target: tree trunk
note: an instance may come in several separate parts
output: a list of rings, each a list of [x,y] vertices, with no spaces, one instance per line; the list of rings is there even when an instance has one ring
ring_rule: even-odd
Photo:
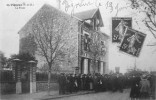
[[[50,95],[50,88],[51,76],[51,68],[49,68],[48,75],[48,95]]]

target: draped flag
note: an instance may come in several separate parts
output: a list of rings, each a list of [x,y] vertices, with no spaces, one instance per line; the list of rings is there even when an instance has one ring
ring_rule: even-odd
[[[112,42],[122,43],[121,42],[124,36],[126,27],[132,27],[132,18],[128,17],[127,18],[113,17],[112,20]]]
[[[141,49],[143,45],[144,39],[145,41],[146,34],[142,33],[128,27],[127,26],[125,33],[125,34],[120,47],[120,51],[124,52],[137,57],[139,56]]]

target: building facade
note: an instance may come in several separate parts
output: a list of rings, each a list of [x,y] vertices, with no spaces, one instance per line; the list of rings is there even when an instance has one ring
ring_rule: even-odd
[[[58,69],[60,70],[58,71],[69,70],[69,72],[73,71],[73,72],[86,74],[91,73],[100,73],[102,74],[108,72],[108,36],[100,31],[100,27],[104,26],[103,25],[103,24],[99,9],[96,9],[80,13],[78,13],[71,17],[71,16],[49,5],[46,4],[42,6],[42,7],[24,26],[18,33],[19,33],[20,39],[20,48],[19,53],[29,52],[31,54],[35,56],[38,61],[38,63],[37,67],[39,68],[43,68],[47,67],[47,63],[44,56],[39,55],[38,45],[39,47],[39,45],[34,37],[34,33],[36,35],[43,33],[42,34],[48,33],[49,35],[48,31],[51,32],[52,36],[54,36],[58,34],[63,38],[63,42],[62,42],[58,45],[63,45],[60,51],[63,53],[60,58],[62,59],[57,61],[53,64],[52,70],[55,71]],[[84,14],[87,12],[89,14]],[[37,27],[40,26],[43,25],[42,27]],[[44,37],[40,38],[43,39]]]
[[[98,73],[103,74],[108,72],[108,50],[109,52],[108,43],[109,37],[104,33],[100,32],[100,27],[104,27],[101,15],[99,9],[92,9],[94,10],[90,10],[82,12],[75,14],[75,16],[79,19],[81,19],[81,21],[79,21],[79,46],[78,50],[79,60],[79,73],[85,73],[83,74],[94,73]]]

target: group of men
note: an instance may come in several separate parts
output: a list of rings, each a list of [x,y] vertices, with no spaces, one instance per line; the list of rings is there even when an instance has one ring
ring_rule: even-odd
[[[117,73],[113,74],[107,74],[101,75],[97,73],[93,75],[91,74],[67,74],[61,73],[58,79],[59,87],[59,93],[62,94],[70,93],[74,92],[83,91],[93,91],[97,92],[104,91],[114,91],[112,92],[118,91],[123,92],[123,88],[125,88],[129,87],[130,84],[125,84],[130,82],[125,82],[128,81],[128,78],[125,78],[124,75],[118,73],[117,75]]]
[[[143,99],[147,100],[150,99],[151,96],[154,100],[155,99],[156,93],[155,94],[156,90],[156,76],[151,74],[152,75],[148,75],[142,74],[144,75],[134,75],[132,79],[131,89],[130,93],[130,97],[132,100],[135,99]]]
[[[81,91],[92,91],[99,92],[110,91],[114,92],[116,91],[123,92],[123,89],[127,88],[131,88],[130,94],[130,98],[146,98],[150,96],[154,96],[152,97],[155,98],[156,80],[156,76],[154,75],[145,75],[147,76],[139,75],[133,75],[129,76],[120,74],[121,73],[108,74],[100,75],[99,73],[93,74],[67,74],[61,73],[58,79],[59,87],[59,93],[62,94],[71,93]]]

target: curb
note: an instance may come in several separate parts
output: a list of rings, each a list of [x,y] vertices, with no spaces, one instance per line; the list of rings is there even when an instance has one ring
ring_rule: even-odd
[[[91,91],[87,92],[83,92],[71,94],[61,95],[54,96],[53,94],[52,96],[45,98],[40,98],[40,100],[48,100],[61,98],[74,96],[81,95],[89,94],[94,93],[96,93],[94,91]]]

